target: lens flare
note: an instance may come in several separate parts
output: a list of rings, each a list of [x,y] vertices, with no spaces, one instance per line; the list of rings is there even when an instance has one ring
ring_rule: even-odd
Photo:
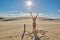
[[[29,1],[25,3],[27,3],[26,7],[27,6],[29,6],[29,7],[33,4],[31,3],[33,2]]]
[[[32,0],[28,0],[24,2],[26,2],[26,5],[27,9],[31,9],[32,4]]]

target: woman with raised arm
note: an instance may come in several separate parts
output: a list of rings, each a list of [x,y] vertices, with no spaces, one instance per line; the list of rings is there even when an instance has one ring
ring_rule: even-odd
[[[33,27],[33,33],[36,29],[36,19],[38,15],[38,12],[37,14],[34,18],[31,11],[30,14],[31,15],[33,20],[33,25],[32,23]]]

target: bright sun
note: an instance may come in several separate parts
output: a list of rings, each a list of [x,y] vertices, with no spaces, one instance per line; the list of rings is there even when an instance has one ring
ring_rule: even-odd
[[[32,2],[30,1],[25,2],[27,3],[27,6],[31,6],[32,4]]]
[[[27,0],[26,3],[26,5],[29,9],[32,5],[32,1],[31,0]]]

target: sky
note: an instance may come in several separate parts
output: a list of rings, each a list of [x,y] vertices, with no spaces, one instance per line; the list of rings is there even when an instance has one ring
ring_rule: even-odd
[[[60,19],[60,0],[32,0],[32,4],[34,5],[31,7],[31,11],[34,13],[36,12],[39,12],[39,15],[41,15],[49,18],[59,18]],[[0,0],[0,14],[15,14],[16,15],[16,14],[20,14],[21,13],[23,14],[23,13],[28,13],[30,11],[27,9],[26,4],[25,2],[26,0]],[[22,12],[24,12],[22,13]],[[1,15],[0,16],[1,16]]]

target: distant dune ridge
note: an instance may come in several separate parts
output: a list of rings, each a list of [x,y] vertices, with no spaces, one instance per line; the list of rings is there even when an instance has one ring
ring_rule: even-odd
[[[3,18],[5,17],[0,17],[0,20],[3,21],[11,21],[21,19],[31,19],[31,17],[11,17],[5,18],[7,17]],[[50,21],[60,21],[60,19],[55,19],[43,17],[38,17],[39,20]]]
[[[21,13],[17,13],[13,14],[14,13],[11,14],[7,13],[9,14],[5,14],[1,13],[0,16],[0,21],[1,19],[6,20],[11,20],[20,19],[18,18],[23,19],[25,18],[23,17],[28,18],[30,18],[30,16],[31,18],[30,13],[19,12]],[[50,20],[56,20],[56,19],[60,20],[59,18],[53,18],[55,17],[50,18],[45,15],[44,14],[39,12],[40,13],[37,12],[33,13],[33,17],[34,16],[38,13],[39,15],[38,14],[39,19]]]

